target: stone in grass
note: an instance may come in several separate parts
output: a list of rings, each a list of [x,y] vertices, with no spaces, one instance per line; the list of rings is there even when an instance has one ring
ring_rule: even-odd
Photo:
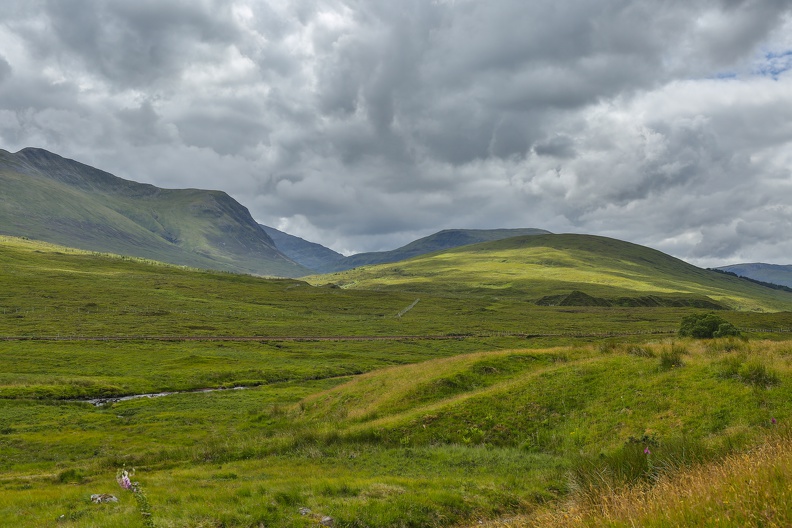
[[[91,494],[91,502],[96,504],[107,503],[114,503],[119,502],[119,499],[113,495],[109,494]]]
[[[310,515],[319,520],[319,524],[322,526],[330,527],[334,526],[334,519],[329,516],[321,516],[321,519],[319,514],[314,515],[311,509],[305,507],[301,507],[298,511],[300,515],[307,516],[305,515]]]

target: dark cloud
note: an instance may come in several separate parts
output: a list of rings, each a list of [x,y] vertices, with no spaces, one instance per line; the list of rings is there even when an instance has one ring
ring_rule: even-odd
[[[534,152],[540,156],[549,156],[559,158],[574,158],[576,153],[574,146],[574,141],[571,137],[564,135],[557,135],[536,144],[533,147]]]
[[[784,237],[790,222],[792,147],[791,8],[786,0],[637,1],[633,0],[535,2],[458,0],[407,1],[300,0],[296,1],[144,0],[132,2],[89,0],[8,0],[0,27],[0,137],[5,149],[39,145],[135,180],[171,187],[223,188],[249,207],[258,220],[344,251],[386,249],[446,227],[530,227],[605,234],[650,245],[705,265],[735,259],[780,259],[792,249]]]
[[[114,85],[137,87],[149,86],[177,74],[187,65],[189,60],[205,54],[214,54],[206,45],[221,46],[234,40],[235,29],[229,18],[229,9],[221,2],[208,2],[140,0],[133,2],[106,2],[99,0],[48,0],[43,7],[49,31],[44,35],[37,33],[27,35],[40,56],[60,55],[66,61],[75,60],[90,72],[101,75]]]

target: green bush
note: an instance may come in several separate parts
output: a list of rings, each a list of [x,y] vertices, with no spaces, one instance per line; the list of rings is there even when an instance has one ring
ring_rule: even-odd
[[[709,313],[705,314],[694,314],[684,317],[681,322],[679,332],[679,336],[703,339],[736,336],[740,335],[739,330],[733,325],[714,313]]]

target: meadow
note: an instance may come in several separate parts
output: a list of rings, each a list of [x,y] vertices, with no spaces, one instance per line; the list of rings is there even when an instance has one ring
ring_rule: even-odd
[[[786,339],[792,316],[789,312],[722,311],[718,314],[739,327],[769,330],[721,340],[679,339],[674,333],[684,315],[702,311],[692,307],[538,307],[518,291],[450,292],[438,287],[421,291],[360,290],[193,270],[7,238],[0,246],[0,338],[0,390],[0,526],[126,526],[201,527],[317,526],[329,516],[336,527],[522,525],[569,517],[579,525],[650,525],[654,495],[702,472],[724,476],[700,511],[725,512],[722,500],[730,500],[752,453],[778,477],[763,490],[789,483],[787,446],[792,415],[792,343]],[[86,399],[163,392],[178,394],[93,405]],[[636,513],[601,507],[639,495],[647,508]],[[132,470],[143,494],[122,489],[115,480],[121,469]],[[732,513],[726,526],[775,526]],[[779,506],[772,515],[778,527],[792,523],[791,513]],[[745,500],[744,514],[759,513],[769,502]],[[94,505],[91,494],[114,494],[120,501]]]

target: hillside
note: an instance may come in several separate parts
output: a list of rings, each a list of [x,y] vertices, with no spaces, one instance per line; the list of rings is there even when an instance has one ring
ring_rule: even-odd
[[[343,255],[317,243],[311,242],[268,226],[259,225],[272,239],[279,251],[280,251],[299,264],[315,272],[326,268],[330,265],[345,259]]]
[[[675,329],[692,308],[654,308],[650,315],[621,307],[619,317],[582,316],[561,306],[538,306],[526,303],[519,294],[495,306],[487,295],[454,295],[440,289],[436,294],[420,294],[420,301],[405,314],[399,315],[417,300],[413,292],[356,290],[331,287],[310,287],[306,282],[290,279],[263,279],[253,276],[197,270],[106,254],[97,254],[36,241],[0,236],[0,336],[51,336],[61,334],[91,336],[322,336],[435,336],[504,333],[627,332]],[[763,323],[731,318],[736,324],[766,327],[788,323],[772,320],[775,314],[744,314],[753,318],[763,316]]]
[[[0,234],[26,237],[88,250],[134,256],[195,267],[264,275],[295,276],[306,274],[306,270],[277,250],[273,241],[252,218],[247,209],[223,192],[192,189],[171,190],[121,179],[108,173],[40,149],[26,148],[15,154],[0,150]]]
[[[422,256],[396,264],[373,266],[310,278],[311,282],[319,284],[330,282],[345,288],[366,289],[394,289],[417,292],[446,292],[490,294],[506,297],[520,296],[538,304],[551,305],[620,306],[699,306],[705,308],[723,307],[738,310],[780,311],[792,309],[792,293],[774,290],[726,275],[698,268],[656,250],[625,242],[598,236],[565,234],[519,237],[458,248]]]
[[[456,229],[444,230],[412,242],[402,247],[389,251],[360,253],[337,260],[327,261],[322,267],[314,268],[319,273],[326,273],[350,269],[362,266],[397,262],[433,252],[484,242],[504,239],[519,236],[550,234],[546,230],[531,228],[517,228],[515,229]]]
[[[716,269],[728,272],[734,273],[739,276],[759,281],[788,287],[792,289],[792,265],[780,265],[760,263],[746,263],[720,267]]]

